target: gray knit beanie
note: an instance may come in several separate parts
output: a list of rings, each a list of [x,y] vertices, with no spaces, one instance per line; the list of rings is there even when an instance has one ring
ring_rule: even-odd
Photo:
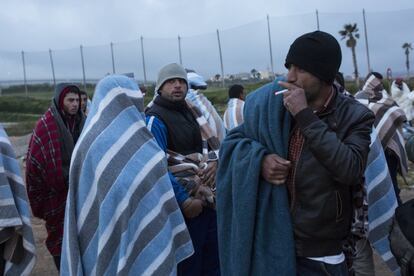
[[[165,82],[170,79],[177,78],[185,80],[188,89],[189,85],[188,87],[187,73],[184,68],[180,65],[176,63],[172,63],[165,66],[159,71],[158,76],[157,83],[155,88],[155,92],[158,93],[160,89]]]

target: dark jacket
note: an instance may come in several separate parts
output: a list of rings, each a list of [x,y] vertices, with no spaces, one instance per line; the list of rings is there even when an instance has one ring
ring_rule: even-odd
[[[352,98],[336,93],[326,109],[317,116],[309,107],[295,115],[295,119],[305,139],[301,154],[296,166],[295,179],[296,203],[293,210],[293,220],[297,255],[307,257],[319,257],[339,254],[342,250],[342,242],[349,234],[352,216],[351,186],[359,184],[363,179],[370,142],[370,135],[375,118],[373,113],[367,108]]]
[[[188,107],[185,101],[172,103],[158,95],[154,101],[153,105],[146,111],[146,116],[155,116],[161,120],[166,126],[168,131],[167,144],[167,149],[171,150],[184,155],[190,154],[196,152],[202,153],[202,141],[200,128],[190,109]]]

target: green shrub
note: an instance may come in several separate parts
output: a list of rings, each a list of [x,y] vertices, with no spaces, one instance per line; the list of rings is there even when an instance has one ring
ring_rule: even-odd
[[[18,96],[2,96],[0,99],[0,112],[18,113],[37,114],[41,114],[45,112],[50,105],[51,101],[50,99],[42,99],[30,97],[29,98]]]

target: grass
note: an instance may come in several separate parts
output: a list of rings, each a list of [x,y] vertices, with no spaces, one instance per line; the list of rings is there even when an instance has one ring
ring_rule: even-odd
[[[23,87],[16,87],[5,91],[4,89],[0,101],[0,122],[19,122],[15,125],[11,125],[7,127],[7,132],[9,136],[21,136],[31,133],[38,119],[47,109],[50,105],[53,94],[51,87],[43,86],[30,87],[30,97],[26,97],[24,91]],[[224,88],[211,87],[202,92],[214,105],[219,113],[223,115],[228,98],[228,87]],[[250,84],[243,84],[246,95],[267,83],[265,82]],[[414,166],[410,161],[410,169],[406,179],[409,184],[414,183]],[[146,105],[153,97],[154,85],[147,88],[147,93],[144,100]],[[354,82],[346,82],[347,90],[353,93],[357,92]],[[401,188],[407,187],[403,180],[399,177],[398,181]],[[88,87],[88,94],[92,96],[93,87]],[[383,86],[387,87],[390,85],[385,81]]]
[[[51,101],[50,98],[48,99],[33,97],[28,97],[28,98],[20,96],[2,96],[0,99],[0,111],[3,112],[14,113],[37,114],[43,114],[47,109],[50,105]]]
[[[0,122],[19,122],[22,124],[8,127],[7,130],[10,136],[27,134],[31,132],[34,125],[37,120],[47,109],[50,105],[53,94],[53,86],[46,84],[41,84],[37,85],[28,85],[29,97],[26,97],[24,86],[13,86],[2,90],[2,94],[0,97]],[[216,108],[219,114],[223,114],[225,110],[228,99],[228,87],[225,88],[215,87],[211,84],[208,89],[202,92],[211,101]],[[244,88],[247,95],[268,82],[259,82],[257,83],[243,83]],[[144,100],[146,105],[152,100],[153,96],[154,86],[147,86],[147,93]],[[355,93],[357,89],[353,82],[346,82],[346,87],[351,93]],[[88,84],[87,89],[88,95],[92,98],[94,86]],[[384,85],[386,87],[390,86],[385,79]]]
[[[30,122],[37,121],[41,115],[42,114],[32,114],[16,113],[4,112],[0,112],[0,122]]]

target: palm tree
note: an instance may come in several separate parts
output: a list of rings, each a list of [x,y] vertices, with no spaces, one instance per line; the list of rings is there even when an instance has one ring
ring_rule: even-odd
[[[409,59],[410,50],[414,50],[413,49],[411,45],[411,43],[404,43],[402,46],[402,47],[405,51],[406,59],[407,77],[408,80],[409,78],[409,72],[410,68]]]
[[[356,23],[352,24],[346,24],[344,25],[344,29],[339,31],[342,40],[347,38],[346,42],[346,46],[350,48],[351,48],[354,67],[354,74],[356,82],[357,87],[359,88],[359,76],[357,63],[356,54],[355,50],[357,42],[357,39],[359,39],[359,35],[357,25]]]

